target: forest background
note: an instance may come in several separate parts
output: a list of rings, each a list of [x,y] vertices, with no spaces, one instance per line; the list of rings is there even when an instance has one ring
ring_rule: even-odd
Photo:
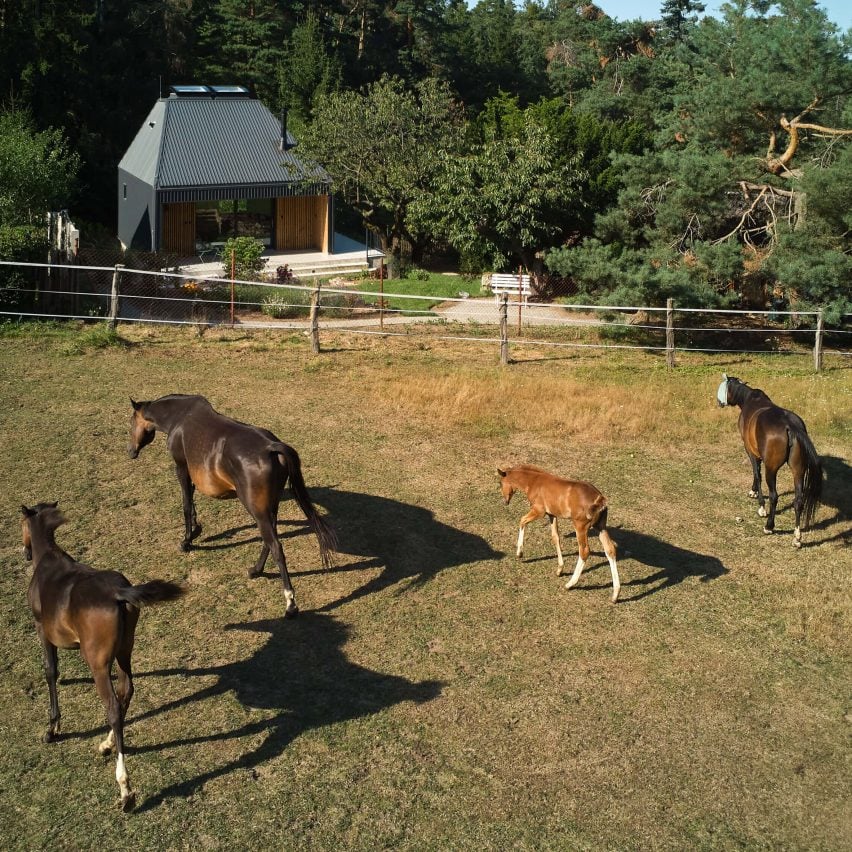
[[[286,108],[302,157],[320,160],[334,178],[339,223],[357,233],[372,230],[388,253],[392,274],[447,252],[464,272],[523,267],[571,281],[581,297],[600,303],[657,305],[674,296],[680,305],[781,305],[824,308],[828,324],[852,310],[852,31],[840,31],[813,0],[736,0],[709,18],[696,0],[664,0],[655,20],[617,20],[592,3],[483,1],[471,6],[461,0],[307,0],[135,0],[70,3],[0,0],[0,258],[43,259],[44,211],[68,207],[85,238],[115,244],[117,164],[157,97],[179,82],[246,85],[276,114]]]

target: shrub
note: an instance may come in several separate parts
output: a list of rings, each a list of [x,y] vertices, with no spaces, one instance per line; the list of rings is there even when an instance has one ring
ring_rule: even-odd
[[[257,280],[268,261],[262,257],[264,246],[262,242],[250,237],[235,237],[228,240],[222,247],[220,258],[223,264],[223,278],[231,278],[231,260],[232,254],[234,259],[234,278],[242,280]]]

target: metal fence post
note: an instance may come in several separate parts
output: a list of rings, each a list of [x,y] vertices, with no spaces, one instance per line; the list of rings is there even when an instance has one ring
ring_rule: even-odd
[[[109,327],[115,330],[118,320],[120,286],[120,282],[122,271],[125,268],[123,264],[115,264],[112,280],[109,314]]]
[[[320,297],[320,284],[317,280],[316,286],[312,294],[310,312],[310,332],[312,351],[315,355],[320,353],[318,314]]]
[[[816,372],[820,372],[822,368],[823,352],[823,343],[824,321],[823,310],[819,309],[817,316],[817,320],[814,349],[814,367]]]
[[[674,329],[673,320],[673,299],[668,297],[666,305],[666,361],[667,367],[671,369],[675,367]]]
[[[501,365],[507,365],[509,360],[508,353],[509,349],[508,344],[508,293],[503,293],[501,297],[500,308],[500,357]]]

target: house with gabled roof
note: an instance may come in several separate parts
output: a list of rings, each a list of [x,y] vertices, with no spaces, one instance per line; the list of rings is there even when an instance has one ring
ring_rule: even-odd
[[[333,251],[333,205],[330,176],[319,166],[303,162],[294,152],[296,141],[286,128],[286,112],[280,121],[243,86],[173,86],[169,96],[158,99],[118,166],[118,236],[124,248],[168,252],[184,258],[202,255],[233,236],[251,236],[261,240],[270,251]]]

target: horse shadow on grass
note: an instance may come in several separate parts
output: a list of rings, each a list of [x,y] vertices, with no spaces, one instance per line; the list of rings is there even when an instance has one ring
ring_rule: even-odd
[[[310,488],[311,500],[326,511],[339,539],[338,551],[341,555],[358,557],[355,561],[332,570],[349,572],[380,568],[380,573],[340,599],[326,604],[316,611],[328,612],[346,604],[409,580],[400,591],[423,585],[446,569],[476,562],[500,559],[506,554],[496,550],[482,537],[438,521],[431,510],[387,497],[326,487]],[[251,542],[260,543],[260,536],[220,543],[246,530],[257,529],[252,523],[206,536],[197,547],[202,550],[234,547]],[[279,535],[286,548],[287,539],[312,533],[306,521],[279,520],[279,527],[290,527]],[[300,569],[299,565],[287,562],[291,578],[326,573],[327,569]],[[279,579],[279,574],[270,561],[262,576]]]
[[[341,598],[319,608],[318,612],[327,612],[364,597],[401,584],[400,592],[423,585],[444,570],[462,565],[501,558],[504,554],[496,550],[482,537],[438,521],[431,510],[381,496],[329,488],[313,488],[311,492],[312,499],[327,510],[338,537],[340,554],[359,557],[356,561],[335,570],[350,571],[381,568],[379,573]],[[296,575],[324,572],[318,571],[294,571]]]
[[[825,480],[824,478],[821,500],[822,505],[835,509],[835,515],[811,525],[810,529],[817,531],[825,530],[839,523],[846,527],[836,534],[813,544],[821,544],[836,540],[840,540],[847,544],[852,543],[852,468],[845,459],[833,456],[821,456]]]
[[[245,660],[198,669],[170,669],[136,674],[136,678],[177,676],[184,678],[215,676],[216,683],[134,717],[132,711],[128,724],[184,706],[203,720],[205,702],[232,693],[246,709],[273,711],[273,715],[224,732],[209,733],[128,749],[129,755],[174,748],[187,748],[236,740],[254,741],[258,735],[265,735],[262,743],[237,757],[166,787],[144,800],[137,811],[150,811],[169,799],[191,796],[210,781],[243,769],[256,778],[255,768],[280,756],[292,741],[305,732],[378,713],[408,700],[420,705],[439,696],[442,684],[436,681],[417,682],[371,670],[348,661],[342,649],[348,637],[349,627],[330,616],[304,612],[298,619],[276,619],[228,625],[223,629],[269,633],[269,640]],[[217,750],[205,749],[205,757]]]
[[[656,537],[625,528],[608,527],[618,550],[618,561],[630,559],[640,564],[657,570],[647,576],[624,580],[625,571],[621,568],[622,588],[620,603],[636,601],[676,585],[691,577],[697,577],[700,582],[709,582],[728,573],[722,562],[716,557],[682,548]],[[610,589],[609,568],[606,559],[586,568],[578,585],[573,591]],[[607,583],[587,584],[583,579],[590,573],[606,569]],[[589,539],[594,554],[600,551],[600,545],[594,546],[597,537]],[[566,552],[566,573],[571,574],[570,558]],[[635,594],[624,596],[627,588],[638,590]]]

